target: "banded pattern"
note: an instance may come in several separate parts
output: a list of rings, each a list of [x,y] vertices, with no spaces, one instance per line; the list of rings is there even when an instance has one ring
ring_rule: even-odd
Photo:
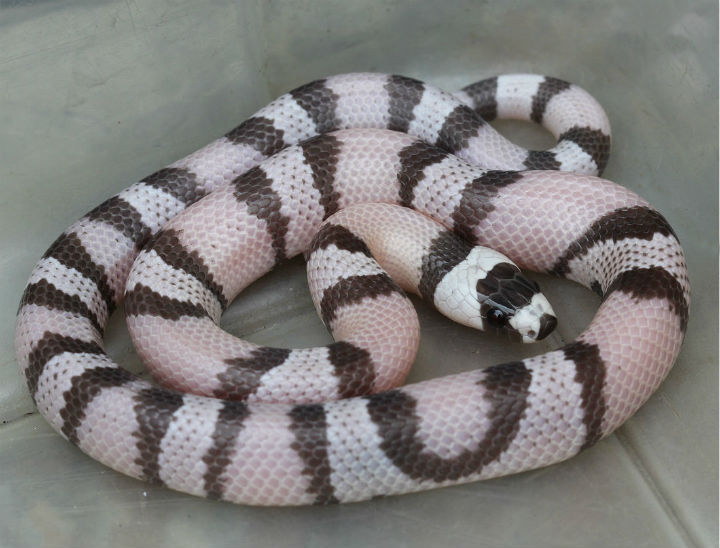
[[[237,264],[231,273],[242,287],[254,281],[251,276],[241,280],[245,256],[265,257],[270,266],[276,255],[275,238],[259,241],[246,227],[249,213],[234,189],[215,193],[173,219],[139,255],[128,278],[125,308],[129,331],[151,374],[166,385],[196,394],[251,401],[311,403],[391,389],[401,383],[412,365],[419,341],[419,325],[411,303],[405,297],[402,289],[421,295],[454,320],[478,328],[488,328],[485,311],[495,305],[510,314],[528,316],[520,326],[513,317],[506,327],[529,342],[545,335],[541,318],[553,312],[536,285],[523,277],[518,268],[498,252],[470,245],[425,216],[388,204],[347,204],[321,227],[322,211],[318,211],[313,224],[306,215],[302,235],[294,230],[299,246],[282,252],[290,257],[305,247],[311,293],[319,314],[337,342],[326,347],[296,350],[262,347],[228,336],[217,324],[223,303],[213,298],[221,287],[231,301],[239,290],[227,276],[231,272],[204,268],[189,269],[176,257],[193,257],[192,264],[214,264],[212,254],[204,250],[217,249],[226,242],[228,261]],[[188,232],[203,219],[216,218],[218,206],[227,212],[233,205],[238,210],[227,219],[238,219],[242,225],[226,222],[207,229],[197,249],[189,250],[176,240],[174,254],[164,252],[167,240]],[[376,130],[331,133],[343,155],[346,143],[360,133],[379,136]],[[273,194],[285,197],[298,182],[289,176],[275,179]],[[389,145],[403,135],[388,132],[384,135]],[[292,204],[281,199],[277,209],[292,210]],[[263,163],[263,169],[274,171],[274,158]],[[293,151],[300,162],[302,146]],[[373,184],[363,184],[364,191],[373,190]],[[486,295],[487,302],[479,302],[478,295]],[[305,193],[313,189],[309,180]]]
[[[454,97],[413,80],[382,75],[343,75],[310,84],[277,99],[224,137],[125,190],[72,225],[59,237],[34,269],[17,313],[16,342],[18,361],[38,409],[58,432],[95,458],[120,472],[197,495],[248,504],[304,504],[354,501],[504,475],[562,461],[609,434],[637,410],[665,378],[679,351],[689,316],[689,284],[682,250],[668,223],[643,200],[626,189],[590,175],[523,170],[533,155],[501,140]],[[181,331],[185,321],[212,323],[249,278],[260,276],[282,259],[306,250],[305,229],[349,204],[377,201],[412,205],[473,241],[499,250],[523,267],[564,276],[601,292],[604,301],[589,327],[569,346],[533,358],[333,402],[292,404],[221,400],[182,393],[150,384],[124,371],[102,351],[102,333],[108,316],[122,298],[132,263],[146,240],[191,203],[215,190],[228,199],[204,198],[217,201],[214,218],[241,227],[269,253],[247,256],[242,275],[231,274],[231,241],[221,238],[211,251],[201,247],[211,219],[194,219],[191,230],[159,233],[160,246],[175,237],[180,247],[144,254],[151,270],[171,263],[173,283],[190,291],[192,307],[178,311],[173,289],[163,289],[168,313]],[[563,116],[559,106],[582,96],[578,89],[539,77],[498,79],[478,86],[491,100],[474,105],[479,111],[538,119],[556,135],[572,135],[543,157],[552,167],[598,172],[605,159],[593,136],[610,136],[604,116],[582,107]],[[246,349],[226,371],[236,371],[245,363],[250,386],[286,354],[280,349]],[[358,341],[342,341],[324,350],[333,362],[352,356],[359,370],[369,365]],[[365,127],[401,129],[414,136],[373,130],[342,132],[320,137],[322,132]],[[512,108],[505,101],[518,87],[528,95]],[[326,316],[331,325],[341,320],[341,308]],[[279,182],[295,180],[280,192]],[[151,284],[141,291],[161,293]]]
[[[589,107],[595,102],[585,90],[557,78],[525,74],[511,74],[488,79],[465,87],[455,95],[488,121],[496,118],[528,120],[541,124],[549,130],[558,141],[557,147],[547,151],[530,151],[524,161],[525,169],[566,169],[568,157],[583,157],[583,169],[578,166],[568,171],[602,174],[609,158],[610,148],[609,124],[602,108]],[[576,156],[581,150],[583,154]]]

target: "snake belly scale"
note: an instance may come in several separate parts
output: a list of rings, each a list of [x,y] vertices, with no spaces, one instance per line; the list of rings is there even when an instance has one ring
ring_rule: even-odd
[[[671,369],[685,334],[689,310],[689,285],[682,248],[667,221],[636,194],[597,176],[606,164],[610,141],[607,117],[586,91],[556,79],[530,75],[499,76],[468,87],[454,96],[410,78],[373,74],[348,74],[313,82],[278,98],[222,138],[120,192],[74,223],[54,242],[32,272],[18,311],[16,334],[17,358],[36,406],[56,431],[94,458],[125,474],[192,494],[246,504],[290,505],[354,501],[489,478],[544,466],[569,458],[617,428],[645,402]],[[104,351],[101,338],[109,316],[123,297],[133,260],[151,237],[176,236],[162,227],[205,195],[188,213],[214,200],[212,191],[224,192],[265,248],[248,257],[243,277],[217,276],[230,266],[206,249],[195,247],[196,237],[186,230],[178,239],[182,254],[193,261],[167,266],[198,282],[197,302],[164,299],[165,314],[180,319],[200,308],[222,310],[251,279],[310,246],[312,229],[344,206],[369,202],[391,202],[421,211],[472,242],[501,251],[522,267],[569,278],[594,290],[604,299],[594,319],[577,339],[560,349],[536,357],[337,401],[296,404],[216,399],[180,392],[141,380],[115,363]],[[549,151],[527,151],[502,139],[477,112],[489,118],[520,118],[542,123],[559,141]],[[198,232],[213,232],[210,218]]]

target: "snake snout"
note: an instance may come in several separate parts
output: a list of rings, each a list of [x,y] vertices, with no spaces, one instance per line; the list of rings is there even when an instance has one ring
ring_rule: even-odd
[[[548,313],[544,313],[540,318],[540,328],[537,334],[536,340],[542,340],[546,338],[556,327],[558,322],[556,317]]]
[[[513,317],[509,322],[509,326],[521,336],[523,342],[530,343],[544,339],[556,328],[558,321],[550,304],[542,293],[536,293],[527,305],[518,308]]]

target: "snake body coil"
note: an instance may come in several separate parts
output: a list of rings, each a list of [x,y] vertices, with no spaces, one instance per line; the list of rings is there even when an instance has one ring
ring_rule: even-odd
[[[19,364],[38,409],[59,433],[96,459],[125,474],[193,494],[248,504],[304,504],[354,501],[488,478],[540,467],[569,458],[617,428],[646,401],[670,370],[680,349],[688,320],[689,286],[682,248],[667,221],[636,194],[597,176],[607,161],[610,139],[605,113],[585,91],[559,80],[531,75],[500,76],[471,86],[454,96],[407,77],[352,73],[314,82],[282,96],[212,144],[138,182],[77,220],[51,246],[32,272],[17,315],[16,346]],[[151,237],[162,276],[193,289],[190,301],[134,280],[128,287],[128,321],[152,326],[159,319],[188,338],[192,318],[216,318],[242,288],[281,261],[310,247],[312,236],[326,218],[346,206],[381,200],[420,210],[472,242],[495,248],[523,267],[568,278],[595,290],[604,300],[588,329],[566,347],[531,358],[338,401],[288,404],[253,401],[290,355],[254,347],[213,376],[220,383],[241,362],[253,388],[230,401],[187,394],[143,381],[113,362],[101,345],[107,318],[124,296],[132,262]],[[505,141],[485,121],[494,117],[527,119],[544,124],[559,141],[550,151],[527,151]],[[344,346],[328,352],[326,365],[340,395],[360,394],[355,376],[343,375],[343,365],[373,362]],[[248,253],[237,275],[226,259],[238,249],[227,235],[243,228]],[[332,300],[326,323],[373,298]],[[361,250],[330,237],[328,245],[353,254]],[[162,331],[147,336],[162,346]],[[432,288],[442,282],[443,273],[435,275]]]

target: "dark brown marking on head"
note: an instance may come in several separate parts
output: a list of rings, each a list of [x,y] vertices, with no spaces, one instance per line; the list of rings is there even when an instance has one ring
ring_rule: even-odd
[[[605,294],[605,299],[614,292],[620,292],[631,295],[635,299],[667,299],[669,309],[678,316],[681,330],[685,333],[687,326],[689,314],[689,304],[685,296],[682,284],[671,273],[661,267],[648,267],[646,268],[634,268],[624,271],[615,278]]]
[[[289,218],[281,213],[282,202],[280,197],[272,187],[272,181],[265,173],[260,166],[256,166],[234,181],[234,195],[238,201],[247,205],[248,213],[265,221],[269,233],[272,239],[272,246],[275,253],[275,261],[277,265],[286,259],[286,235],[288,230]]]
[[[212,318],[202,305],[165,296],[138,282],[134,288],[127,291],[125,298],[125,316],[153,316],[175,321],[182,317]]]
[[[297,453],[304,464],[302,474],[309,477],[309,484],[307,492],[316,496],[314,504],[329,504],[339,502],[335,495],[335,491],[331,481],[332,470],[328,455],[328,449],[327,420],[325,410],[322,404],[307,404],[293,407],[289,414],[291,421],[290,428],[296,440],[291,443],[291,448]]]
[[[28,356],[28,364],[25,370],[26,382],[31,396],[35,401],[39,380],[48,362],[54,357],[64,353],[70,353],[79,354],[83,353],[100,355],[105,353],[102,348],[98,343],[91,341],[85,341],[72,337],[46,331],[43,336],[36,344]]]
[[[197,250],[188,250],[182,245],[178,231],[171,229],[164,229],[159,232],[148,242],[146,249],[153,249],[165,263],[174,268],[185,272],[199,281],[217,300],[224,311],[228,304],[223,292],[223,287],[215,281],[214,277]]]
[[[524,276],[517,266],[509,262],[498,262],[489,270],[484,278],[477,281],[476,287],[478,294],[485,296],[491,301],[502,304],[502,306],[512,309],[519,308],[529,304],[535,294],[540,293],[538,284]]]
[[[346,277],[324,291],[320,306],[322,319],[326,326],[330,327],[331,322],[335,319],[338,309],[348,305],[358,303],[365,299],[373,299],[381,295],[389,295],[393,293],[404,294],[401,288],[385,273],[380,273],[373,275],[359,275]]]
[[[230,367],[216,376],[221,386],[214,391],[214,397],[232,400],[245,400],[256,391],[264,374],[270,370],[283,364],[291,353],[290,349],[267,347],[260,347],[253,350],[249,357],[229,358],[223,361]]]
[[[502,329],[513,339],[522,341],[522,336],[511,327],[508,321],[519,309],[530,304],[534,295],[540,292],[538,284],[525,276],[516,265],[506,262],[499,262],[490,270],[484,278],[477,281],[476,287],[478,299],[481,303],[479,308],[485,330]],[[546,315],[542,336],[547,336],[555,327],[557,320],[552,316]],[[537,334],[538,341],[541,334]]]
[[[497,116],[497,77],[492,77],[480,81],[465,87],[461,90],[465,92],[471,97],[473,102],[472,106],[476,113],[480,115],[485,121],[493,121]]]
[[[474,232],[476,228],[494,209],[492,200],[501,188],[514,183],[522,178],[522,172],[514,171],[488,170],[481,176],[468,183],[462,191],[462,197],[451,216],[454,224],[452,230],[473,244],[477,242],[477,237]]]
[[[202,459],[206,466],[206,471],[203,476],[204,488],[207,497],[214,500],[219,500],[223,498],[227,480],[223,477],[235,453],[235,447],[238,437],[244,426],[245,421],[250,414],[248,407],[245,403],[236,401],[223,401],[217,418],[212,436],[213,444],[208,449]]]
[[[425,177],[424,170],[429,166],[440,162],[449,155],[448,153],[440,148],[428,144],[422,141],[417,141],[399,151],[400,167],[397,176],[399,184],[399,196],[401,205],[408,207],[412,207],[412,203],[414,199],[414,190],[418,183]]]
[[[323,134],[302,142],[301,146],[306,163],[310,166],[313,176],[313,186],[320,192],[320,202],[324,210],[323,220],[338,211],[340,194],[334,190],[335,176],[340,153],[340,142],[334,135]]]
[[[115,303],[114,292],[110,286],[103,266],[95,263],[79,238],[75,233],[68,233],[60,235],[46,252],[42,258],[52,257],[65,266],[76,270],[84,276],[95,283],[108,309],[108,315],[115,309]]]
[[[336,114],[337,104],[339,97],[336,93],[326,86],[326,80],[322,79],[308,83],[293,90],[289,93],[297,102],[309,115],[315,124],[317,133],[326,133],[340,128],[339,122],[336,118]]]
[[[142,468],[142,478],[154,485],[164,485],[160,475],[160,467],[159,458],[162,451],[161,444],[173,419],[174,413],[183,405],[183,394],[164,388],[154,386],[139,391],[133,398],[136,403],[133,407],[138,425],[138,429],[132,433],[132,437],[136,438],[136,446],[139,454],[134,463]]]
[[[459,479],[481,471],[483,467],[499,458],[508,448],[516,436],[527,406],[527,397],[531,380],[531,374],[521,361],[492,366],[486,369],[482,380],[478,382],[485,390],[483,397],[491,403],[489,414],[490,426],[473,450],[465,449],[454,457],[444,458],[428,450],[419,437],[420,419],[416,411],[417,402],[412,396],[400,389],[367,396],[369,415],[378,428],[378,432],[382,440],[380,447],[388,458],[404,473],[414,479],[441,482]]]
[[[271,156],[286,146],[284,139],[284,131],[275,127],[272,120],[262,117],[250,117],[225,135],[226,138],[235,144],[249,146],[258,151],[265,157]]]
[[[596,345],[585,343],[581,341],[576,341],[566,346],[562,350],[566,360],[574,361],[576,368],[575,382],[582,384],[581,395],[583,415],[583,422],[587,428],[582,450],[594,445],[603,436],[602,427],[602,422],[606,412],[607,406],[603,392],[606,376],[606,366],[600,355],[600,350]]]
[[[455,153],[466,148],[470,139],[478,135],[479,128],[485,125],[485,121],[470,107],[466,105],[459,105],[453,111],[448,114],[442,127],[439,132],[435,145],[452,153]]]
[[[545,77],[544,81],[539,85],[537,90],[532,99],[531,115],[530,116],[531,120],[541,125],[548,102],[554,97],[554,96],[570,88],[571,84],[565,81],[552,77]]]
[[[134,242],[136,249],[140,249],[151,235],[151,229],[142,220],[140,213],[129,203],[118,196],[114,196],[101,204],[87,214],[86,218],[95,221],[100,221],[113,227]]]
[[[415,79],[399,75],[390,75],[384,87],[389,96],[389,108],[390,120],[386,129],[403,132],[407,133],[411,121],[415,118],[414,109],[420,102],[424,92],[425,86],[422,82]]]
[[[533,150],[528,152],[528,155],[523,164],[528,170],[559,170],[561,165],[552,151],[546,150],[537,151]]]
[[[421,278],[418,287],[421,295],[429,304],[434,305],[434,294],[438,284],[450,271],[467,258],[473,246],[463,239],[449,231],[442,231],[431,243],[427,253],[422,257]]]
[[[333,374],[338,377],[338,391],[339,399],[343,399],[367,394],[372,391],[375,379],[375,368],[370,355],[368,351],[362,348],[345,341],[338,341],[328,346],[328,357],[334,368]]]
[[[67,312],[87,318],[90,322],[95,330],[102,336],[104,328],[96,312],[90,309],[86,303],[82,301],[78,295],[70,295],[59,289],[45,279],[40,279],[37,283],[30,284],[26,287],[22,298],[21,305],[32,304],[55,310]]]
[[[189,205],[195,202],[204,196],[206,192],[199,184],[195,174],[188,169],[171,167],[166,167],[143,179],[141,182],[147,185],[164,191],[185,204]]]
[[[135,379],[134,375],[125,369],[113,366],[101,366],[83,371],[82,373],[71,378],[71,387],[63,393],[64,406],[59,412],[64,421],[60,431],[74,444],[78,444],[77,430],[81,425],[86,415],[86,411],[90,403],[103,389],[122,386]]]
[[[610,155],[611,137],[600,130],[587,127],[580,127],[576,126],[571,128],[559,136],[558,143],[566,140],[571,141],[578,145],[582,150],[592,158],[598,169],[598,174],[602,174],[607,164]]]

